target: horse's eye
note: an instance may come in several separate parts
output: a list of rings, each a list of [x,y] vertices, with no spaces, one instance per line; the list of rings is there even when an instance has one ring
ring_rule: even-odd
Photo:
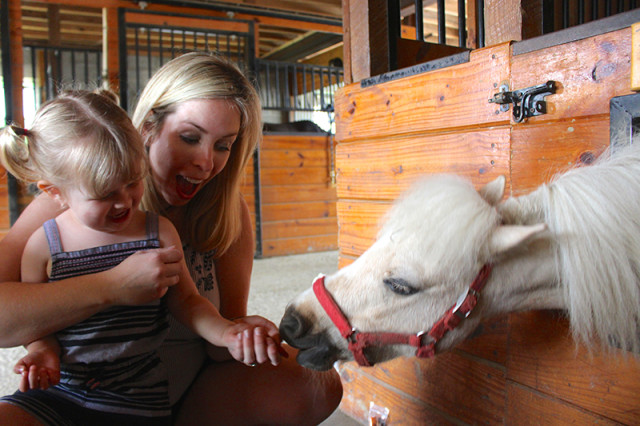
[[[406,281],[400,278],[385,278],[383,281],[384,283],[390,290],[399,295],[406,296],[414,294],[418,292],[419,290],[412,286]]]

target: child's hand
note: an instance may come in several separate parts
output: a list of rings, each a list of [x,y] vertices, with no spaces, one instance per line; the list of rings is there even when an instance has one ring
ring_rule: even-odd
[[[233,340],[228,347],[231,354],[235,359],[248,365],[253,366],[269,361],[275,366],[279,364],[282,356],[288,356],[286,352],[280,346],[280,339],[277,328],[273,323],[261,317],[254,316],[235,319],[236,325],[229,327],[226,333],[233,334]]]
[[[20,391],[25,392],[30,389],[39,389],[44,390],[59,383],[60,379],[60,372],[59,357],[54,351],[46,350],[40,351],[31,351],[17,362],[14,368],[14,372],[22,376],[19,386]]]

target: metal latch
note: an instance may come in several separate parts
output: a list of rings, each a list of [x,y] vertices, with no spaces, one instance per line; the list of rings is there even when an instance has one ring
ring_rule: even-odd
[[[489,100],[490,103],[495,103],[500,104],[500,111],[509,111],[509,104],[513,102],[513,119],[518,124],[528,117],[546,114],[546,102],[544,99],[547,95],[554,94],[556,90],[556,81],[547,81],[546,83],[514,91],[508,91],[508,85],[502,85],[499,92],[493,95]]]

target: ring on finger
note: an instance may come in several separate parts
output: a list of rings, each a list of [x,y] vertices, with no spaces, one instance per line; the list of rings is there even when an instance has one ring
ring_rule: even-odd
[[[257,363],[256,362],[245,364],[248,366],[253,367],[257,366]]]

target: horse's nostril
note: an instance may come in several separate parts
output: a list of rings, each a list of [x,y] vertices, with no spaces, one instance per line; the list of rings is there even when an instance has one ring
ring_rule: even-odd
[[[291,307],[288,307],[280,323],[279,330],[280,328],[280,333],[283,338],[291,343],[291,340],[302,336],[306,331],[305,323],[304,319],[300,316],[296,310]]]

